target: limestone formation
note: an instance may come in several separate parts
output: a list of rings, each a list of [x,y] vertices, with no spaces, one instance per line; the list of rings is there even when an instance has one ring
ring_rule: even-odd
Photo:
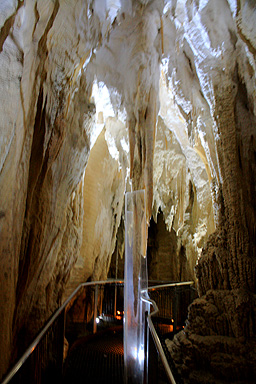
[[[244,24],[252,26],[256,10],[251,2],[210,2],[188,2],[183,14],[179,12],[179,6],[169,9],[166,19],[167,30],[170,34],[177,53],[170,56],[168,75],[173,85],[173,92],[182,113],[187,122],[188,137],[196,147],[198,140],[208,163],[209,180],[212,191],[216,230],[209,238],[196,267],[196,273],[200,298],[190,308],[188,324],[184,335],[178,335],[170,347],[171,352],[180,371],[186,378],[186,382],[244,382],[255,381],[255,370],[242,351],[240,337],[244,339],[252,355],[255,356],[255,334],[250,325],[255,323],[254,315],[255,273],[255,144],[255,51],[253,47],[255,39],[255,27],[246,28]],[[214,313],[205,310],[211,305],[209,290],[214,290],[213,297],[221,297],[224,302],[231,303],[226,306],[220,305],[220,300],[211,307]],[[211,334],[212,323],[217,315],[217,325]],[[185,357],[185,351],[190,344],[193,350],[192,355],[189,350]],[[170,44],[167,32],[166,45]],[[244,68],[250,68],[250,76]],[[193,86],[187,88],[188,80]],[[207,359],[204,355],[207,350]]]
[[[215,228],[209,178],[208,164],[205,156],[199,154],[198,145],[190,145],[186,132],[185,120],[181,119],[170,88],[165,80],[164,68],[160,80],[160,108],[158,120],[155,150],[153,166],[154,172],[154,191],[153,214],[154,220],[158,223],[158,211],[162,211],[167,230],[172,233],[173,239],[163,238],[162,243],[166,242],[167,249],[161,257],[160,250],[155,251],[158,266],[165,262],[169,267],[165,274],[171,280],[195,280],[194,269],[203,248],[210,234],[214,232]],[[154,276],[159,280],[164,276]],[[169,251],[174,245],[175,251]],[[203,155],[205,150],[200,149]],[[184,269],[182,266],[185,262]],[[181,273],[182,268],[185,270]]]
[[[127,134],[122,123],[117,121],[113,118],[108,118],[106,125],[98,137],[90,153],[83,181],[84,210],[83,231],[83,236],[80,254],[76,263],[71,272],[71,276],[64,296],[68,297],[79,284],[88,280],[89,278],[96,281],[107,279],[107,274],[110,266],[111,258],[115,248],[117,230],[120,223],[123,205],[125,188],[125,174],[123,170],[128,160],[126,156],[119,161],[119,158],[113,158],[109,150],[106,137],[110,142],[110,136],[114,134],[117,147],[120,151],[121,141]],[[119,165],[123,164],[123,168]]]
[[[90,85],[86,81],[81,69],[86,59],[86,52],[92,50],[97,40],[97,23],[89,25],[92,21],[87,15],[82,2],[73,5],[57,1],[5,1],[0,4],[1,20],[1,50],[0,54],[1,88],[1,166],[0,170],[1,232],[0,252],[1,258],[0,279],[1,283],[0,304],[1,329],[0,342],[5,347],[0,359],[0,377],[5,372],[9,365],[25,347],[53,311],[60,303],[64,284],[77,257],[81,242],[82,206],[80,183],[88,157],[91,127],[93,120],[94,106],[89,103]],[[82,15],[88,24],[79,19]]]
[[[123,254],[123,195],[125,190],[146,188],[147,220],[163,225],[161,236],[169,230],[167,251],[172,250],[173,278],[195,279],[200,297],[190,307],[187,326],[169,345],[175,364],[188,383],[244,381],[255,375],[255,298],[256,216],[255,212],[256,148],[255,134],[256,118],[256,8],[253,0],[74,0],[5,0],[0,3],[0,281],[0,345],[6,346],[0,355],[0,378],[76,284],[87,279],[107,278],[113,251]],[[99,101],[107,92],[109,96],[106,102]],[[248,360],[243,345],[251,350]]]

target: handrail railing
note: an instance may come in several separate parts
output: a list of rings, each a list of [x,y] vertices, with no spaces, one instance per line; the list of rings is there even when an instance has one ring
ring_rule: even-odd
[[[176,384],[175,380],[163,349],[161,342],[159,338],[152,320],[152,317],[156,316],[159,312],[159,309],[155,301],[147,297],[147,292],[167,288],[173,288],[186,286],[190,286],[195,283],[193,281],[181,282],[165,284],[151,286],[146,290],[141,291],[141,297],[143,301],[148,303],[152,305],[155,310],[149,314],[147,318],[148,327],[151,333],[153,339],[161,361],[165,370],[168,380],[172,384]]]
[[[176,384],[176,382],[167,359],[160,340],[152,320],[152,317],[156,316],[159,312],[159,309],[155,301],[147,297],[147,292],[167,288],[172,288],[188,286],[192,286],[194,284],[193,280],[188,282],[180,282],[164,284],[159,285],[151,286],[146,290],[141,290],[141,297],[143,301],[148,303],[152,305],[154,309],[147,317],[147,323],[157,350],[161,361],[165,370],[168,380],[172,384]]]
[[[60,316],[63,311],[65,311],[69,303],[78,296],[82,288],[89,286],[95,286],[109,284],[123,284],[123,280],[108,279],[110,280],[98,281],[83,283],[81,283],[65,301],[54,313],[46,324],[42,329],[34,340],[26,350],[20,359],[16,363],[11,370],[3,380],[0,384],[8,384],[32,353],[58,317]]]
[[[172,287],[189,286],[193,285],[194,283],[193,281],[190,281],[186,282],[179,282],[164,284],[159,285],[151,286],[148,287],[148,291],[151,290],[153,290]]]
[[[103,281],[97,281],[80,284],[64,302],[54,313],[22,356],[16,363],[11,370],[2,381],[1,384],[8,384],[13,383],[12,379],[15,379],[16,384],[16,374],[22,369],[27,367],[26,362],[32,355],[36,348],[40,348],[39,344],[43,342],[48,342],[47,337],[48,332],[54,332],[53,327],[57,324],[63,331],[63,343],[64,345],[64,327],[66,314],[70,309],[71,306],[83,291],[84,287],[95,287],[94,294],[94,307],[93,330],[96,331],[96,323],[98,296],[98,291],[97,287],[102,285],[103,286],[112,284],[119,285],[123,285],[124,281],[120,279],[110,279]],[[165,354],[158,335],[152,320],[152,317],[156,316],[159,312],[159,309],[155,301],[146,296],[148,290],[152,292],[167,288],[173,288],[185,286],[190,286],[194,283],[192,282],[185,282],[171,283],[151,286],[146,290],[141,291],[142,295],[141,296],[142,300],[149,303],[153,306],[154,311],[147,315],[147,320],[148,328],[150,331],[164,368],[169,381],[172,384],[176,384],[175,380]],[[63,344],[58,350],[58,354],[62,350],[62,356],[60,357],[63,363]],[[29,382],[37,383],[36,379],[35,381],[31,381]],[[113,307],[116,308],[116,302]],[[18,380],[18,383],[23,382]],[[115,294],[115,301],[116,299],[116,292]],[[60,331],[60,338],[62,331]]]
[[[159,310],[154,300],[151,299],[144,296],[143,297],[143,293],[147,293],[146,292],[146,291],[142,292],[142,300],[152,305],[154,309],[154,311],[149,314],[148,315],[147,320],[148,326],[149,328],[154,341],[166,373],[168,379],[171,384],[176,384],[176,382],[174,378],[172,373],[161,343],[156,331],[156,330],[152,321],[152,316],[155,316],[159,311]]]

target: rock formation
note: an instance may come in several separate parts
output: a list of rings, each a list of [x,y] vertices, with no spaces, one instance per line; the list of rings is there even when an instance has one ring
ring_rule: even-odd
[[[83,181],[83,193],[84,199],[83,203],[84,211],[82,244],[77,262],[71,272],[71,276],[67,287],[65,291],[65,296],[69,296],[76,287],[81,283],[86,281],[90,278],[95,281],[106,280],[111,261],[111,257],[115,248],[117,232],[120,222],[123,205],[125,188],[125,171],[128,161],[127,155],[120,159],[111,156],[107,142],[111,137],[117,143],[116,154],[123,153],[120,142],[127,134],[125,129],[122,123],[114,118],[108,118],[106,125],[101,132],[91,150]],[[123,164],[123,168],[119,165]]]
[[[167,43],[176,46],[176,55],[170,55],[168,74],[171,79],[176,100],[187,123],[188,135],[192,143],[197,146],[198,141],[209,166],[209,177],[212,193],[216,227],[216,231],[210,236],[196,267],[196,273],[200,298],[193,303],[190,308],[187,326],[184,333],[178,335],[170,345],[170,351],[178,367],[186,382],[242,382],[255,381],[255,372],[253,363],[255,354],[255,202],[255,38],[255,23],[256,9],[252,2],[187,2],[184,13],[179,13],[178,7],[170,8],[166,21],[172,40],[166,36]],[[246,359],[242,341],[252,354]],[[193,85],[188,87],[188,82]]]
[[[7,370],[11,358],[16,359],[17,347],[23,349],[61,301],[61,296],[71,268],[77,257],[81,245],[82,207],[81,180],[88,157],[90,142],[90,132],[93,121],[94,107],[89,101],[90,93],[90,85],[79,71],[97,40],[93,44],[93,36],[97,35],[97,24],[89,27],[83,22],[79,24],[79,16],[84,12],[84,17],[89,20],[81,2],[76,6],[48,1],[27,1],[9,1],[1,3],[1,164],[0,172],[1,194],[1,269],[0,315],[2,323],[0,343],[6,347],[0,358],[0,369],[1,375]]]
[[[60,0],[7,0],[0,3],[0,120],[0,315],[1,321],[0,344],[5,346],[5,352],[0,354],[0,378],[74,286],[85,279],[99,279],[107,276],[122,214],[124,190],[146,188],[148,223],[151,217],[171,233],[170,240],[175,257],[182,259],[186,266],[184,276],[177,267],[177,278],[195,278],[200,297],[191,305],[186,329],[170,345],[170,350],[177,367],[188,382],[224,382],[249,380],[249,375],[254,375],[255,345],[255,222],[256,144],[255,140],[256,96],[255,58],[256,54],[256,8],[253,0],[78,0],[71,2]],[[96,86],[108,89],[110,113],[100,107],[99,94],[95,93]],[[123,250],[121,225],[118,237],[118,252]],[[250,362],[247,358],[242,341],[250,351]]]

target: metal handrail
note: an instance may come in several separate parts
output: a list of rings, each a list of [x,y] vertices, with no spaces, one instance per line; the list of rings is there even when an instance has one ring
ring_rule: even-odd
[[[154,309],[154,311],[149,314],[147,318],[148,326],[149,328],[157,349],[168,379],[171,384],[176,384],[176,383],[165,354],[161,343],[152,320],[152,317],[156,315],[159,313],[159,309],[155,301],[145,296],[149,290],[154,290],[162,288],[166,288],[180,286],[185,286],[194,284],[193,280],[188,282],[185,282],[171,283],[163,285],[158,285],[150,287],[141,291],[141,297],[143,301],[148,303],[152,305]]]
[[[150,331],[154,341],[162,362],[168,378],[171,384],[176,384],[176,382],[171,371],[170,367],[160,341],[153,323],[151,317],[156,315],[159,311],[157,305],[154,300],[147,298],[146,297],[142,295],[142,300],[152,305],[154,309],[154,311],[148,315],[147,320]]]
[[[194,281],[190,281],[186,282],[180,282],[164,284],[147,287],[149,288],[146,290],[153,290],[163,288],[176,287],[181,286],[185,286],[194,284]]]
[[[82,288],[89,286],[94,286],[110,284],[124,284],[124,280],[120,279],[110,279],[102,281],[96,281],[84,283],[81,283],[73,292],[64,302],[54,313],[46,324],[42,329],[34,340],[26,350],[22,356],[3,380],[0,384],[8,384],[10,381],[19,370],[29,357],[46,334],[55,321],[60,315],[63,311],[67,310],[67,307],[70,302],[77,297],[80,292]],[[160,341],[152,321],[151,317],[157,314],[159,310],[155,302],[155,301],[143,296],[149,290],[187,285],[191,285],[195,282],[191,281],[191,282],[172,283],[161,285],[157,285],[150,287],[146,290],[141,291],[142,293],[142,300],[147,302],[153,305],[154,311],[148,315],[148,325],[160,356],[162,362],[166,371],[168,378],[172,384],[176,384],[175,380],[173,376],[165,355]]]
[[[9,382],[14,376],[25,362],[34,350],[55,321],[61,313],[65,310],[67,306],[76,296],[83,287],[89,286],[93,286],[109,284],[121,284],[125,282],[122,280],[109,279],[104,281],[98,281],[83,283],[81,283],[65,301],[55,312],[34,340],[30,345],[22,356],[13,367],[1,383],[2,384],[8,384]]]

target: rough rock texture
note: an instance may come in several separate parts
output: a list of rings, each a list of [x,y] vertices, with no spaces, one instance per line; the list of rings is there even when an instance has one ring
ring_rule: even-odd
[[[160,38],[160,15],[164,3],[155,1],[149,4],[141,2],[106,3],[98,0],[68,2],[63,0],[35,0],[21,1],[9,0],[1,3],[0,8],[1,19],[0,57],[1,101],[0,208],[1,234],[0,251],[1,259],[0,278],[2,285],[0,296],[0,315],[2,323],[0,335],[0,343],[5,346],[5,352],[0,354],[0,378],[7,370],[11,354],[13,361],[24,348],[60,302],[63,290],[72,266],[79,256],[78,267],[82,256],[90,259],[90,255],[79,255],[83,222],[82,221],[84,198],[90,206],[90,200],[83,196],[82,180],[91,146],[91,134],[95,127],[95,108],[91,94],[95,77],[114,90],[117,96],[112,91],[112,100],[115,110],[120,109],[119,100],[126,111],[130,134],[131,152],[131,172],[135,188],[146,186],[148,199],[148,216],[150,216],[152,197],[154,134],[158,105],[159,64],[161,51]],[[117,207],[123,186],[122,171],[116,170],[112,176],[110,171],[110,182],[113,175],[112,201],[106,196],[104,220],[110,232],[105,238],[105,245],[110,249],[104,250],[96,235],[94,245],[98,244],[99,255],[92,251],[94,260],[90,260],[92,268],[84,271],[84,276],[106,277],[121,209]],[[87,220],[96,223],[95,233],[100,237],[103,231],[100,214]],[[114,215],[114,219],[107,218],[108,214]]]
[[[129,0],[123,1],[77,0],[73,2],[62,0],[5,0],[0,5],[0,227],[0,315],[1,321],[0,344],[6,346],[0,356],[0,377],[5,373],[18,348],[22,350],[61,301],[65,285],[68,289],[83,278],[102,278],[107,275],[121,213],[123,193],[128,167],[132,180],[132,188],[146,188],[148,221],[153,211],[155,221],[161,208],[167,229],[176,235],[178,257],[181,253],[188,263],[190,274],[199,257],[196,269],[200,298],[191,307],[188,329],[174,340],[170,351],[181,372],[196,371],[187,378],[188,382],[215,380],[230,381],[233,367],[240,381],[242,371],[254,375],[254,369],[245,362],[241,341],[243,337],[254,361],[255,320],[254,315],[255,273],[256,175],[255,154],[256,92],[255,64],[256,48],[255,5],[253,1],[215,0]],[[103,82],[108,88],[113,111],[111,123],[96,113],[92,91],[95,83]],[[117,133],[124,130],[123,120],[129,132],[130,162],[128,166],[124,132],[119,138]],[[95,117],[105,127],[93,146],[93,138],[98,131]],[[205,349],[218,350],[209,366]],[[215,324],[208,324],[208,316],[201,315],[205,312],[217,319]],[[188,344],[193,356],[189,359],[184,358]],[[96,203],[95,196],[101,200],[101,205]],[[200,373],[200,364],[206,361]],[[202,329],[197,324],[207,324]]]
[[[170,233],[167,229],[163,218],[163,214],[159,213],[157,220],[157,223],[151,221],[148,234],[147,260],[148,270],[148,280],[169,280],[173,281],[187,279],[187,274],[182,273],[182,262],[177,260],[177,237],[173,229]]]
[[[187,321],[186,329],[178,334],[174,341],[167,341],[167,344],[175,361],[176,365],[181,373],[185,383],[244,383],[254,383],[256,375],[255,363],[256,361],[256,348],[255,331],[256,317],[255,304],[256,296],[242,289],[226,290],[217,291],[209,290],[206,295],[196,300],[191,304]]]
[[[186,375],[186,382],[246,382],[255,381],[254,361],[255,357],[255,254],[256,250],[255,237],[255,148],[255,109],[256,105],[255,90],[255,6],[251,1],[240,2],[208,1],[204,2],[190,1],[182,9],[182,2],[178,2],[166,12],[165,22],[166,28],[165,38],[166,50],[171,51],[171,43],[176,49],[175,55],[170,55],[168,73],[175,99],[187,123],[188,138],[196,147],[198,139],[207,159],[212,193],[216,227],[203,251],[196,268],[200,298],[190,307],[188,324],[185,334],[179,334],[171,345],[170,350],[179,370]],[[242,344],[245,341],[251,355],[247,360]]]
[[[173,245],[169,234],[166,233],[166,238],[161,241],[175,248],[173,263],[166,263],[166,268],[173,280],[195,280],[194,268],[210,234],[215,230],[212,201],[207,168],[208,164],[206,159],[199,155],[198,146],[191,145],[187,137],[185,120],[181,119],[173,100],[173,95],[164,78],[163,69],[160,81],[160,110],[158,119],[156,141],[153,166],[154,172],[154,192],[153,215],[154,219],[158,224],[158,211],[162,210],[166,228],[172,233]],[[171,251],[166,249],[165,258],[169,258]],[[184,274],[180,271],[181,264],[184,264]],[[160,264],[161,255],[155,254]]]
[[[90,36],[90,49],[94,48],[93,37],[98,24],[91,25],[79,24],[83,2],[77,2],[75,7],[59,1],[25,1],[9,1],[1,3],[1,46],[0,54],[1,102],[0,111],[1,115],[0,208],[1,231],[0,252],[1,258],[0,279],[1,283],[0,302],[0,313],[1,321],[0,344],[5,346],[5,350],[0,357],[0,378],[6,370],[10,361],[10,355],[14,360],[17,354],[16,343],[23,350],[27,344],[60,302],[62,291],[71,267],[77,257],[81,242],[81,229],[82,200],[79,194],[79,185],[88,156],[90,140],[91,118],[94,108],[89,102],[89,94],[84,75],[77,76],[78,70],[84,62],[87,43]],[[68,52],[66,47],[73,47]]]

